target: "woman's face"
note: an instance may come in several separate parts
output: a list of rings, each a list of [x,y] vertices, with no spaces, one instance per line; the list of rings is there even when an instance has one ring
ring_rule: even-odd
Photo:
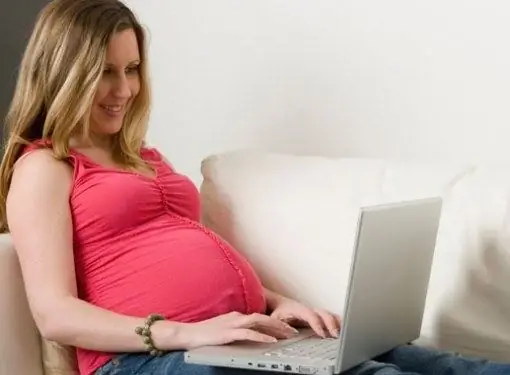
[[[99,86],[93,102],[91,113],[91,131],[98,135],[110,135],[119,132],[122,126],[124,118],[130,105],[138,94],[140,89],[140,76],[139,72],[140,56],[137,39],[135,33],[131,28],[114,34],[109,43],[106,55],[105,68]]]

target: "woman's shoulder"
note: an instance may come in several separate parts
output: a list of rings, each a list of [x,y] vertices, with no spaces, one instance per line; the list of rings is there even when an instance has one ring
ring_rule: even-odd
[[[34,183],[48,178],[52,179],[57,178],[57,181],[63,181],[61,179],[71,175],[69,169],[65,163],[55,158],[50,144],[46,142],[34,142],[23,147],[20,156],[15,163],[13,169],[13,178],[20,178],[26,181],[34,181]]]

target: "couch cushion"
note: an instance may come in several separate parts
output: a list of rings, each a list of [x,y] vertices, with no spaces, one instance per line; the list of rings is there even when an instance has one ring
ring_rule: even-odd
[[[267,286],[311,304],[342,313],[358,215],[360,206],[430,196],[443,196],[444,203],[421,336],[417,343],[495,359],[510,360],[509,293],[509,255],[507,224],[510,201],[510,179],[501,167],[481,167],[440,163],[417,163],[368,159],[331,159],[319,157],[282,155],[247,150],[211,156],[203,161],[202,205],[203,221],[238,248],[250,259]]]
[[[42,355],[44,371],[44,375],[78,375],[79,373],[75,348],[72,347],[61,345],[57,343],[43,339],[42,342]]]
[[[0,237],[0,331],[0,374],[67,375],[77,375],[78,373],[74,349],[41,339],[33,320],[28,304],[18,260],[11,242],[9,235],[3,233]]]
[[[42,375],[43,371],[41,359],[41,348],[38,334],[30,313],[17,257],[11,245],[9,235],[0,235],[0,355],[0,374],[19,374]]]

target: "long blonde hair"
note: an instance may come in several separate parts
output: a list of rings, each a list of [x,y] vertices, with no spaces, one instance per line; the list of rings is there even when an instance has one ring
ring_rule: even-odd
[[[91,105],[104,68],[104,60],[109,40],[114,33],[132,28],[136,35],[141,56],[140,73],[140,90],[127,113],[121,130],[115,137],[113,152],[115,161],[127,167],[147,167],[140,155],[147,129],[150,104],[150,92],[147,68],[146,37],[142,27],[128,7],[118,0],[53,0],[40,13],[22,59],[14,95],[6,119],[5,127],[6,139],[4,155],[0,168],[0,232],[8,231],[6,215],[6,201],[12,177],[14,165],[26,145],[37,139],[51,140],[52,153],[57,159],[64,160],[69,156],[69,143],[71,136],[78,134],[89,135],[89,122]]]

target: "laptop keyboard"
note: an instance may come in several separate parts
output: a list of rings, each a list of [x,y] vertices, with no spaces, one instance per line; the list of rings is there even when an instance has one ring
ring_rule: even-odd
[[[330,338],[323,339],[313,337],[294,342],[290,344],[271,351],[265,352],[264,355],[272,357],[285,358],[302,358],[317,359],[334,360],[337,356],[340,343],[340,339]]]

